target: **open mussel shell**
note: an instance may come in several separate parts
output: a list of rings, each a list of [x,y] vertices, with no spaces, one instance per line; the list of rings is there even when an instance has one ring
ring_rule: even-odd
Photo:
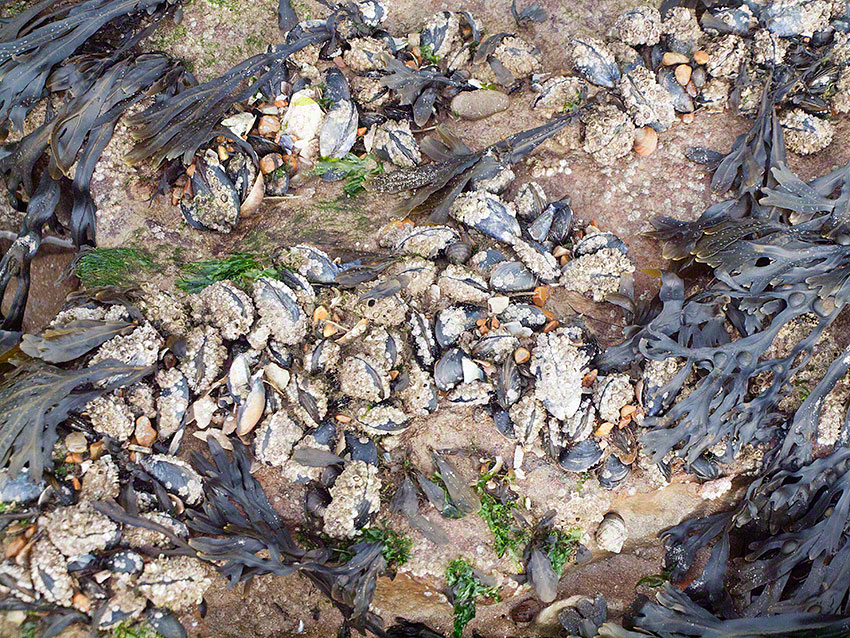
[[[471,258],[470,266],[478,271],[483,276],[488,277],[494,267],[503,262],[507,261],[507,257],[500,251],[496,249],[486,249],[475,253]]]
[[[533,290],[537,283],[535,275],[521,262],[512,261],[497,264],[492,270],[490,274],[490,287],[494,290],[500,292],[524,292]]]
[[[434,379],[437,389],[443,392],[448,392],[463,383],[468,383],[485,379],[483,371],[477,363],[459,348],[451,348],[445,352],[435,366],[434,373]]]
[[[309,517],[322,522],[326,508],[330,504],[332,499],[328,490],[322,485],[317,482],[311,482],[305,494],[305,511]]]
[[[720,476],[720,469],[715,459],[704,454],[691,463],[685,465],[685,471],[690,474],[694,475],[703,481],[710,481],[716,479]]]
[[[564,470],[575,472],[584,472],[590,469],[600,461],[603,455],[603,451],[597,441],[592,438],[588,438],[564,450],[560,455],[559,463]]]
[[[548,208],[553,209],[552,221],[549,228],[548,239],[555,244],[564,244],[569,238],[572,227],[573,217],[573,212],[568,200],[562,200],[551,203]]]
[[[504,361],[495,382],[496,388],[496,399],[497,403],[502,409],[507,410],[519,400],[522,395],[522,381],[519,369],[512,356],[508,356]]]
[[[597,478],[601,486],[606,489],[613,489],[628,477],[631,471],[631,466],[622,463],[616,455],[610,454],[596,471]]]
[[[324,251],[309,245],[296,245],[289,250],[300,257],[304,260],[304,265],[299,269],[299,273],[306,277],[309,283],[330,285],[334,283],[334,279],[339,273],[339,268]]]
[[[24,504],[38,499],[44,490],[45,486],[44,480],[38,483],[30,480],[28,474],[22,471],[16,476],[11,476],[6,472],[0,472],[0,502],[5,503],[10,503],[15,502],[20,504]]]

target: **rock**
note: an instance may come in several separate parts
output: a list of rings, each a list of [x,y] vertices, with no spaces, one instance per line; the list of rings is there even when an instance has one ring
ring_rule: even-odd
[[[699,50],[694,53],[693,58],[695,63],[700,65],[704,65],[709,61],[710,57],[706,51],[702,50]]]
[[[150,419],[144,416],[140,416],[136,421],[135,430],[135,437],[138,444],[149,448],[156,440],[157,436],[157,432],[152,425]]]
[[[677,65],[682,64],[687,64],[689,60],[686,55],[676,52],[669,51],[663,54],[662,61],[662,65],[667,66]]]
[[[86,452],[88,445],[85,435],[80,432],[72,432],[65,437],[65,445],[69,453],[82,453]]]
[[[676,79],[680,85],[687,86],[690,81],[692,74],[692,68],[687,64],[681,64],[676,67],[674,72]]]
[[[508,96],[500,91],[483,89],[469,92],[462,92],[453,98],[451,105],[452,111],[462,118],[473,120],[483,119],[508,108],[510,103]]]

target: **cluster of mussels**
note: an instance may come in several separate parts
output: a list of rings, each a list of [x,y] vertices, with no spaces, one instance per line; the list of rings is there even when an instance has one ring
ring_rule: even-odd
[[[668,586],[634,618],[634,632],[607,623],[604,599],[575,599],[557,617],[566,635],[634,637],[847,632],[850,547],[850,462],[846,446],[849,353],[827,339],[850,294],[849,167],[804,183],[786,166],[785,141],[799,154],[821,150],[833,136],[825,112],[850,108],[845,2],[790,0],[634,9],[615,20],[612,43],[576,37],[568,52],[580,77],[538,77],[537,107],[556,114],[548,123],[475,152],[439,126],[440,140],[414,136],[444,101],[478,116],[504,109],[504,96],[482,86],[510,87],[539,69],[539,52],[515,35],[489,35],[470,13],[440,12],[412,39],[398,39],[380,28],[387,10],[378,0],[364,0],[291,27],[284,43],[198,86],[163,57],[123,59],[113,73],[124,81],[139,66],[133,101],[151,87],[170,88],[135,119],[140,142],[130,159],[182,160],[189,168],[173,194],[188,222],[198,229],[228,233],[267,196],[279,196],[319,168],[330,182],[350,175],[345,161],[351,150],[369,152],[399,168],[370,175],[363,185],[376,192],[412,192],[405,206],[430,213],[432,223],[393,222],[379,233],[384,256],[344,263],[307,244],[278,249],[272,267],[245,289],[225,279],[187,296],[147,286],[141,292],[106,288],[80,293],[40,334],[5,333],[0,388],[1,524],[8,540],[0,570],[0,607],[41,613],[49,636],[78,621],[104,630],[143,617],[166,637],[186,635],[174,615],[200,603],[212,580],[209,563],[234,584],[262,574],[302,574],[326,594],[352,627],[379,635],[434,636],[427,627],[409,623],[385,630],[370,606],[378,575],[387,569],[383,543],[358,536],[380,512],[386,453],[438,409],[473,405],[490,416],[496,430],[516,444],[512,471],[519,477],[529,451],[576,474],[592,470],[603,487],[614,490],[639,461],[668,473],[673,462],[706,480],[747,451],[764,457],[762,471],[736,509],[680,524],[666,533],[673,581],[682,583],[702,547],[714,542],[705,572],[684,591]],[[685,267],[707,265],[715,278],[689,295],[680,276],[665,272],[659,296],[645,307],[627,303],[634,322],[622,344],[604,350],[580,320],[555,314],[547,302],[558,289],[622,303],[634,269],[622,239],[576,220],[567,200],[550,201],[539,183],[516,184],[512,164],[549,138],[565,142],[584,123],[584,148],[604,165],[631,151],[652,152],[656,133],[696,108],[721,109],[729,102],[756,122],[727,155],[696,148],[689,155],[712,166],[714,190],[738,194],[711,207],[697,221],[655,220],[665,254]],[[87,87],[99,94],[114,86],[96,75],[119,63],[87,57],[65,66],[45,57],[39,86],[4,79],[24,67],[54,23],[57,44],[81,46],[98,26],[145,11],[161,20],[172,2],[87,0],[74,11],[49,14],[41,3],[0,29],[4,106],[21,122],[37,94],[67,91],[87,69]],[[98,140],[109,140],[114,122],[81,99],[0,158],[28,214],[15,248],[1,264],[3,291],[15,273],[24,275],[59,201],[62,169],[85,143],[59,147],[78,111],[106,127]],[[412,467],[390,504],[432,543],[447,543],[447,535],[419,512],[426,500],[447,518],[477,511],[480,498],[448,458],[432,455],[442,486]],[[252,459],[279,469],[283,480],[307,484],[305,510],[317,543],[309,549],[297,544],[251,472]],[[526,574],[542,600],[554,600],[559,579],[538,547],[527,555]],[[620,551],[626,529],[622,518],[611,512],[597,531],[598,546]],[[186,433],[207,443],[211,457],[178,458]],[[49,144],[54,161],[33,192],[31,170]],[[83,241],[94,210],[85,202],[74,223]],[[353,540],[343,563],[323,539]],[[89,162],[104,147],[86,140]],[[120,51],[129,52],[144,35],[133,35]],[[227,118],[234,102],[250,106]],[[106,109],[116,119],[127,102]]]

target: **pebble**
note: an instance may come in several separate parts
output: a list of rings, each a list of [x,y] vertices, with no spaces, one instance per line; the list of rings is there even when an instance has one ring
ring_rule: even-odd
[[[701,65],[705,65],[709,61],[710,57],[706,51],[702,50],[697,50],[693,55],[693,59],[696,64]]]
[[[595,537],[598,547],[603,550],[618,553],[621,551],[624,543],[628,536],[624,520],[620,515],[614,512],[610,512],[605,515],[596,532]]]
[[[681,116],[681,121],[685,124],[689,124],[693,122],[695,117],[693,113],[686,113]]]
[[[517,364],[522,364],[528,361],[530,357],[530,351],[522,346],[514,351],[514,359]]]
[[[265,115],[260,118],[257,128],[259,135],[266,137],[272,136],[280,130],[281,126],[280,121],[275,116]]]
[[[26,539],[22,536],[18,536],[9,543],[5,549],[4,555],[6,559],[12,558],[18,554],[23,549],[26,544]]]
[[[533,304],[539,307],[543,306],[549,298],[551,294],[551,289],[547,286],[539,286],[534,289],[532,297]]]
[[[269,174],[284,165],[284,159],[282,155],[278,153],[270,153],[260,159],[260,169],[263,174]]]
[[[676,79],[681,86],[687,86],[690,81],[692,73],[692,68],[687,64],[679,64],[674,71]]]
[[[648,126],[636,130],[634,144],[634,149],[637,154],[645,156],[652,154],[657,149],[658,137],[656,131]]]
[[[482,119],[494,114],[505,110],[509,107],[510,101],[507,95],[499,91],[484,89],[473,91],[461,92],[452,99],[451,106],[452,111],[460,117],[466,119],[475,120]]]
[[[82,453],[86,452],[88,445],[85,435],[80,432],[72,432],[65,437],[65,445],[69,453]]]
[[[138,444],[149,448],[156,440],[157,436],[157,432],[152,425],[150,420],[147,416],[142,416],[137,419],[135,427],[135,437]]]
[[[667,66],[677,65],[682,64],[687,64],[689,60],[686,55],[676,52],[669,51],[663,54],[662,61],[662,65]]]
[[[510,302],[509,298],[505,296],[493,296],[488,301],[489,308],[491,313],[496,315],[500,314],[505,311],[508,307]]]

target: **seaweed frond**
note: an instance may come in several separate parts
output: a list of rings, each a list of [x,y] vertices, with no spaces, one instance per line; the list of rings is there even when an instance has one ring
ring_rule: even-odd
[[[499,601],[498,587],[487,585],[482,581],[482,576],[465,560],[459,557],[448,564],[446,572],[446,579],[454,612],[453,638],[461,638],[464,628],[476,616],[476,599],[484,597]]]
[[[105,286],[130,286],[137,283],[136,275],[141,271],[149,271],[157,269],[157,265],[150,253],[142,249],[136,248],[95,248],[81,251],[76,259],[75,274],[84,288],[91,288]]]
[[[189,293],[196,293],[208,286],[218,281],[227,280],[233,281],[237,286],[248,289],[257,278],[264,277],[277,278],[277,271],[271,262],[271,257],[266,254],[243,252],[238,252],[219,259],[211,259],[185,263],[181,265],[182,277],[176,281],[176,285],[179,289]]]
[[[324,175],[330,172],[340,179],[345,180],[343,191],[346,196],[353,197],[364,191],[366,181],[384,173],[383,163],[371,153],[361,158],[351,152],[341,158],[320,158],[312,172],[316,175]]]

